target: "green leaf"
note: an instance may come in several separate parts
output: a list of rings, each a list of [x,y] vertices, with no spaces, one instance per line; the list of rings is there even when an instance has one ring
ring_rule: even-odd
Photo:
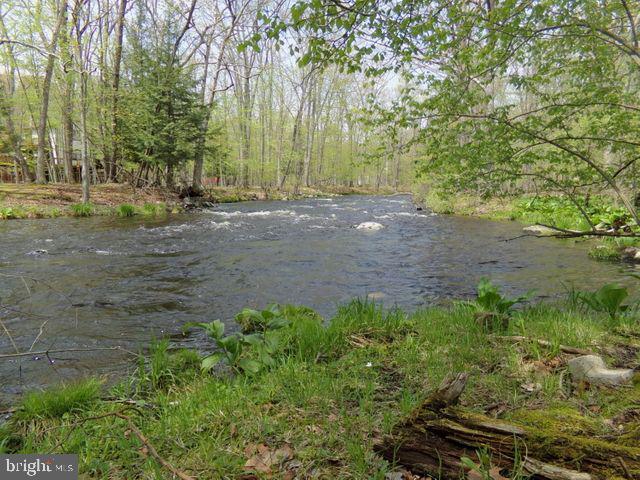
[[[246,344],[250,345],[255,346],[261,345],[263,343],[263,339],[262,335],[258,334],[248,334],[250,335],[245,335],[242,337],[242,341]]]
[[[224,333],[225,329],[225,325],[220,320],[216,320],[212,322],[209,325],[208,331],[211,336],[215,338],[221,338]]]
[[[238,363],[238,365],[243,371],[254,374],[259,372],[262,368],[262,364],[254,360],[249,359],[241,359]]]
[[[229,336],[218,340],[218,344],[220,348],[222,348],[234,356],[238,356],[241,350],[241,344],[237,336]]]
[[[224,356],[220,353],[214,353],[202,359],[201,364],[201,369],[205,371],[208,371],[218,364],[223,357]]]
[[[287,319],[283,317],[276,317],[269,321],[267,325],[268,328],[273,330],[282,328],[286,327],[290,325],[290,321]]]

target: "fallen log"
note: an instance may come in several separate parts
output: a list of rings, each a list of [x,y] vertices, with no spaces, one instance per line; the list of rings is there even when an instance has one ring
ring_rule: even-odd
[[[393,464],[400,465],[414,473],[444,480],[457,480],[465,477],[466,473],[461,458],[478,459],[477,452],[485,448],[490,453],[492,466],[510,473],[519,468],[522,473],[538,480],[591,480],[640,479],[640,447],[621,446],[601,439],[571,435],[561,432],[551,432],[526,426],[516,425],[479,414],[469,412],[455,406],[467,383],[468,375],[463,372],[446,379],[437,390],[407,419],[396,426],[390,435],[384,438],[376,447],[376,451]]]

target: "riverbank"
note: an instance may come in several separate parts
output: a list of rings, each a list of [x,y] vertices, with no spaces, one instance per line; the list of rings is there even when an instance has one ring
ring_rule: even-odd
[[[45,185],[0,183],[0,219],[49,218],[64,216],[72,216],[83,217],[97,215],[129,216],[138,215],[157,215],[181,211],[204,204],[227,203],[258,200],[290,200],[302,198],[342,195],[367,195],[376,194],[387,195],[395,192],[387,189],[378,190],[367,187],[350,187],[330,186],[322,189],[308,188],[301,188],[297,194],[286,190],[281,191],[255,188],[215,187],[207,188],[203,196],[194,201],[181,199],[178,193],[161,188],[133,189],[129,184],[103,184],[92,186],[90,205],[81,204],[82,195],[81,186],[76,184],[49,184]]]
[[[410,314],[395,310],[387,311],[370,302],[355,301],[343,307],[325,327],[309,309],[289,308],[275,315],[281,328],[269,332],[269,347],[254,341],[245,344],[235,370],[219,364],[213,374],[200,371],[200,356],[192,351],[169,351],[162,342],[130,378],[104,393],[96,380],[25,397],[20,407],[1,431],[0,446],[6,452],[64,452],[80,454],[80,473],[91,478],[169,478],[167,465],[197,479],[240,478],[384,478],[388,472],[400,470],[375,453],[377,443],[401,421],[408,417],[449,372],[469,372],[471,380],[461,398],[462,409],[536,429],[540,434],[558,438],[577,436],[595,449],[605,444],[640,460],[639,383],[617,389],[571,384],[566,363],[577,355],[569,347],[589,350],[603,356],[610,366],[637,368],[640,364],[640,329],[635,315],[606,315],[588,310],[574,298],[571,303],[530,305],[519,311],[506,310],[499,323],[488,323],[481,302],[429,308]],[[269,315],[247,312],[238,318],[245,327],[274,319]],[[608,479],[630,478],[616,462],[604,466]],[[582,460],[568,451],[561,466],[579,470]],[[640,474],[633,466],[626,466],[632,476]],[[528,451],[538,451],[532,443]]]
[[[516,221],[526,226],[538,224],[549,225],[570,230],[586,231],[590,229],[590,225],[578,209],[567,198],[550,196],[523,196],[482,198],[471,194],[462,194],[442,196],[432,191],[416,194],[416,201],[436,213],[473,216],[494,220],[505,220]],[[623,260],[636,261],[640,259],[634,257],[640,242],[633,238],[611,238],[599,239],[583,237],[575,241],[589,241],[593,244],[588,255],[596,260],[611,261]],[[607,197],[593,196],[586,210],[593,223],[604,229],[610,228],[617,223],[626,223],[630,220],[624,209],[616,205]],[[542,233],[551,234],[551,229]]]

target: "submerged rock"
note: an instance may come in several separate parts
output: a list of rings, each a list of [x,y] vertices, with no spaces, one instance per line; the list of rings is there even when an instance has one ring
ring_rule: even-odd
[[[636,247],[626,247],[622,252],[621,256],[623,260],[629,261],[637,263],[640,263],[640,248]]]
[[[524,227],[523,230],[526,233],[539,236],[551,236],[560,233],[551,228],[540,225],[531,225],[533,226]]]
[[[584,355],[567,361],[569,370],[575,382],[587,382],[594,385],[611,386],[619,386],[629,383],[633,378],[635,373],[633,369],[612,369],[608,368],[602,358],[596,355]]]
[[[382,224],[375,222],[363,222],[356,226],[355,228],[359,230],[379,230],[383,228],[384,228]]]
[[[380,300],[386,297],[386,294],[382,292],[372,292],[367,294],[367,298],[371,300]]]

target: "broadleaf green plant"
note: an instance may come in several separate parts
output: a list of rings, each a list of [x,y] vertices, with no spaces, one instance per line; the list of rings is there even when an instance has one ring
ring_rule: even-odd
[[[216,351],[204,357],[201,362],[202,371],[209,371],[223,360],[233,369],[239,372],[250,373],[254,374],[275,364],[274,355],[279,344],[279,338],[273,332],[290,324],[274,314],[276,306],[271,310],[258,311],[246,309],[235,318],[250,318],[256,321],[260,331],[252,333],[246,333],[236,332],[229,335],[224,335],[225,329],[224,323],[219,320],[208,322],[188,323],[184,329],[201,328],[212,339],[217,347]],[[270,312],[264,316],[262,312]]]
[[[606,284],[597,290],[592,292],[582,291],[578,293],[577,298],[582,304],[595,311],[608,314],[611,319],[614,320],[627,310],[630,306],[622,304],[628,296],[628,290],[624,287],[614,284]]]
[[[488,279],[483,277],[478,284],[476,301],[470,304],[477,310],[477,319],[482,322],[485,328],[491,330],[506,330],[515,305],[526,301],[532,296],[533,292],[529,292],[525,295],[514,298],[508,298],[501,294],[499,288]]]
[[[528,300],[532,295],[532,291],[525,295],[514,298],[508,298],[502,295],[498,287],[493,284],[488,278],[482,278],[478,284],[477,289],[477,293],[476,304],[483,310],[487,312],[503,315],[510,315],[513,310],[513,306]]]
[[[282,309],[279,304],[271,304],[265,309],[259,311],[254,309],[246,308],[236,315],[235,319],[244,333],[257,332],[263,332],[270,329],[274,329],[286,327],[290,324],[289,320],[284,316]]]

